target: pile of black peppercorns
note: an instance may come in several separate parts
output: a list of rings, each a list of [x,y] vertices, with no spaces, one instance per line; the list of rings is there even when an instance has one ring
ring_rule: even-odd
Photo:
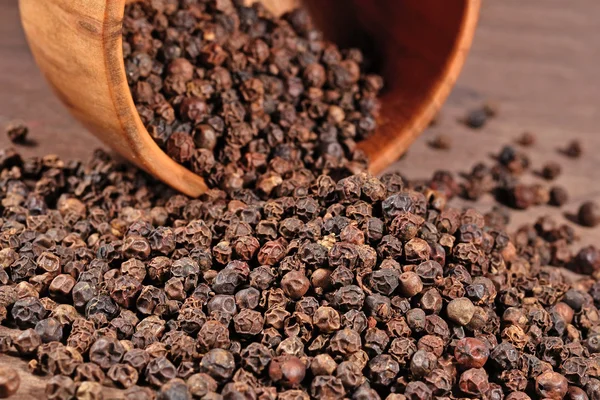
[[[594,399],[600,392],[600,356],[600,284],[595,282],[600,270],[600,254],[594,247],[583,248],[574,258],[564,245],[574,241],[573,231],[546,218],[517,232],[512,239],[504,232],[508,217],[498,209],[484,215],[473,209],[459,210],[445,205],[457,183],[447,173],[438,173],[427,182],[411,183],[394,173],[376,178],[363,173],[335,181],[325,174],[294,190],[294,195],[262,199],[247,188],[230,193],[214,188],[196,200],[177,194],[131,167],[121,165],[99,150],[88,163],[64,162],[54,156],[24,159],[11,149],[0,151],[0,186],[3,212],[0,227],[0,313],[4,325],[21,330],[0,336],[0,351],[31,359],[31,372],[51,375],[46,390],[50,399],[102,398],[102,384],[126,389],[124,396],[129,399],[159,399],[411,399],[446,399],[459,398],[512,399],[543,398]],[[570,283],[551,265],[564,265],[589,276]]]
[[[248,7],[226,0],[156,0],[128,5],[124,22],[126,72],[141,116],[152,136],[172,158],[204,176],[212,188],[197,200],[178,194],[134,168],[120,164],[100,150],[88,162],[64,161],[55,156],[23,158],[13,149],[0,149],[0,323],[0,352],[28,359],[30,372],[47,376],[46,395],[49,399],[103,399],[105,385],[122,389],[125,399],[278,400],[439,400],[475,398],[489,400],[563,399],[567,400],[600,399],[600,251],[590,245],[573,254],[571,247],[577,239],[573,228],[545,216],[508,236],[509,212],[497,206],[488,213],[451,207],[446,203],[457,195],[474,201],[489,192],[514,209],[546,204],[561,206],[568,200],[563,187],[522,184],[519,177],[531,166],[526,154],[509,145],[503,148],[492,168],[480,162],[459,182],[447,171],[437,171],[429,180],[409,181],[396,172],[376,178],[364,172],[368,163],[355,145],[374,130],[382,79],[364,73],[362,55],[356,49],[342,52],[322,39],[302,10],[275,19],[259,5]],[[10,367],[0,367],[0,398],[17,392],[20,376]],[[583,226],[600,224],[600,212],[595,202],[583,203],[577,217]],[[540,176],[551,181],[561,173],[560,164],[548,163],[541,169]],[[573,141],[564,154],[578,158],[582,146]],[[519,143],[530,146],[536,138],[527,134]],[[477,118],[498,114],[487,106]],[[25,131],[10,129],[11,138]],[[571,277],[560,266],[580,274]]]
[[[306,11],[300,8],[277,19],[259,3],[249,7],[243,5],[244,1],[219,0],[157,1],[133,3],[127,7],[123,24],[125,66],[128,80],[139,114],[149,133],[171,158],[205,178],[209,185],[229,191],[249,187],[266,197],[275,191],[278,196],[291,194],[292,180],[306,180],[322,173],[342,177],[366,170],[366,157],[357,147],[357,142],[373,134],[379,107],[378,93],[384,84],[381,77],[366,73],[367,67],[362,53],[357,49],[341,50],[334,44],[324,40],[321,33],[314,28]]]

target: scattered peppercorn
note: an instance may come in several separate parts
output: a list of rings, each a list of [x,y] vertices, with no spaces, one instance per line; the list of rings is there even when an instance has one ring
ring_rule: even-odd
[[[564,150],[564,154],[569,157],[572,158],[578,158],[582,156],[583,150],[581,143],[579,140],[572,140],[567,146]]]
[[[471,110],[464,119],[464,123],[470,128],[475,129],[479,129],[483,128],[486,124],[489,118],[488,114],[484,108],[476,108],[478,109]]]
[[[483,108],[486,114],[490,117],[496,117],[499,115],[500,111],[500,104],[497,102],[493,100],[489,100],[484,103]]]
[[[452,146],[452,141],[450,136],[448,135],[443,134],[439,134],[429,142],[430,147],[440,150],[449,150]]]
[[[545,164],[542,170],[542,175],[545,179],[549,180],[553,180],[555,179],[560,175],[561,171],[561,165],[556,162],[547,162],[549,163]]]
[[[15,394],[19,388],[20,384],[20,379],[19,375],[16,370],[10,367],[0,366],[0,398],[7,398]]]
[[[490,118],[493,118],[497,116],[499,111],[499,106],[496,102],[488,101],[480,107],[469,111],[467,115],[464,119],[464,123],[469,127],[475,129],[480,129],[484,127]]]
[[[24,123],[20,122],[13,122],[8,124],[6,128],[6,132],[7,136],[11,142],[17,144],[23,144],[26,140],[29,129]]]
[[[536,136],[531,132],[525,132],[516,140],[518,144],[524,147],[529,147],[535,144],[536,142]]]
[[[578,220],[581,225],[588,227],[593,227],[597,226],[600,222],[600,208],[597,203],[590,201],[582,203],[578,211]]]
[[[555,186],[550,189],[550,200],[549,204],[560,207],[567,203],[568,201],[568,193],[564,187],[560,186]]]

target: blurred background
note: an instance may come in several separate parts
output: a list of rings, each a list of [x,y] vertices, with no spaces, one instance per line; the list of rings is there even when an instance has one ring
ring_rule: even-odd
[[[458,174],[469,170],[476,161],[492,162],[491,158],[506,144],[512,144],[525,130],[536,134],[538,142],[528,151],[535,171],[546,161],[555,160],[563,166],[563,173],[555,182],[568,188],[571,200],[563,210],[542,206],[526,212],[515,212],[513,226],[526,222],[533,222],[540,214],[553,214],[563,223],[566,219],[562,212],[575,212],[583,200],[600,200],[600,114],[598,110],[600,103],[600,0],[574,0],[567,3],[563,0],[486,0],[483,5],[480,23],[468,61],[450,98],[440,114],[437,125],[425,132],[394,167],[410,178],[427,178],[437,169],[446,169]],[[25,155],[41,155],[55,153],[64,158],[88,158],[93,149],[102,145],[74,121],[48,88],[32,59],[20,25],[17,0],[0,0],[0,128],[13,120],[24,120],[30,128],[30,136],[36,143],[32,146],[18,148]],[[488,100],[493,100],[500,105],[500,114],[481,130],[471,130],[457,121],[469,111]],[[578,138],[584,146],[584,156],[578,159],[569,159],[557,152],[571,140]],[[450,151],[433,150],[426,143],[440,133],[450,135],[453,143]],[[596,243],[600,240],[600,231],[576,227],[583,244]],[[494,202],[490,195],[474,206],[484,211],[488,210]],[[0,134],[0,148],[11,145],[5,135]],[[540,179],[529,173],[528,180]]]

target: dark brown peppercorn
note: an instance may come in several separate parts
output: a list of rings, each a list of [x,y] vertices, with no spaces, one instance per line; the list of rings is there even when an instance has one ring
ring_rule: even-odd
[[[213,349],[206,353],[203,357],[200,365],[202,370],[218,381],[225,381],[231,377],[235,368],[235,363],[233,355],[229,351],[222,349]]]
[[[157,400],[191,400],[191,395],[186,384],[183,380],[179,379],[174,379],[162,385],[159,391],[157,398]]]
[[[89,362],[90,363],[83,363],[76,366],[74,377],[74,382],[91,381],[101,383],[103,383],[105,378],[105,374],[102,370],[97,364]]]
[[[63,335],[63,326],[57,319],[53,318],[48,318],[38,322],[34,328],[40,337],[43,343],[54,342],[58,342],[62,341]]]
[[[529,132],[525,132],[517,139],[517,143],[525,147],[529,147],[535,144],[536,140],[536,136],[533,133]]]
[[[15,394],[19,388],[20,384],[20,377],[16,370],[12,368],[3,365],[0,369],[0,398],[7,398]]]
[[[138,374],[137,370],[130,365],[126,364],[113,364],[107,372],[107,376],[113,383],[119,387],[126,389],[131,387],[137,383],[138,379]]]
[[[299,271],[292,271],[284,275],[281,281],[281,286],[284,291],[286,295],[295,300],[301,298],[308,290],[310,286],[310,282],[303,272]]]
[[[83,361],[81,354],[75,349],[69,346],[65,346],[57,342],[50,342],[39,347],[37,351],[37,371],[53,374],[72,375],[75,370]]]
[[[89,351],[89,356],[90,360],[100,366],[103,370],[107,370],[114,364],[120,362],[125,352],[124,348],[120,342],[114,338],[106,337],[101,337],[92,345]]]
[[[581,205],[578,211],[578,220],[581,225],[588,227],[594,227],[600,223],[600,208],[595,202],[589,201]]]
[[[125,400],[155,400],[156,396],[155,392],[151,389],[147,387],[134,386],[123,392]]]
[[[312,397],[317,398],[330,399],[335,400],[339,400],[343,399],[346,393],[343,384],[340,379],[336,378],[332,376],[326,376],[322,375],[314,378],[311,384],[310,392]]]
[[[550,193],[550,199],[549,204],[560,207],[567,203],[568,199],[568,193],[565,188],[564,188],[560,186],[555,186],[551,188]]]
[[[176,377],[177,372],[173,364],[164,357],[159,357],[150,361],[147,365],[145,372],[145,380],[153,386],[159,387],[163,384]]]
[[[569,386],[567,393],[564,399],[569,400],[589,400],[589,398],[584,390],[578,387],[574,386]]]
[[[488,391],[489,387],[488,376],[486,372],[483,368],[473,368],[467,370],[461,374],[459,382],[459,387],[461,391],[467,394],[482,397]]]
[[[368,364],[369,376],[372,382],[377,385],[386,386],[391,384],[399,372],[399,364],[390,355],[382,354],[371,359]]]
[[[329,354],[317,354],[312,360],[310,367],[312,374],[316,376],[319,375],[331,375],[337,369],[337,364]]]
[[[41,339],[38,333],[33,329],[29,328],[29,329],[23,331],[11,341],[19,353],[19,354],[24,355],[29,355],[35,353],[41,344]]]
[[[315,312],[312,319],[313,324],[322,332],[326,333],[330,333],[339,330],[341,322],[340,317],[337,311],[331,307],[323,306],[325,307],[319,307]]]
[[[574,140],[568,144],[564,151],[564,154],[572,158],[579,158],[582,154],[583,150],[581,144],[579,140]]]
[[[493,116],[486,107],[481,107],[470,111],[464,119],[464,123],[469,127],[475,129],[480,129],[484,127],[488,120],[488,118],[493,117]]]
[[[437,363],[437,358],[435,354],[431,352],[424,350],[417,350],[412,356],[410,364],[410,370],[411,374],[417,378],[421,378],[429,373],[436,367]]]
[[[235,316],[233,320],[236,333],[243,335],[247,335],[251,336],[258,335],[262,331],[264,322],[261,312],[253,311],[248,309],[244,309]]]
[[[439,134],[429,142],[430,147],[440,150],[449,150],[452,146],[452,141],[450,136],[448,135],[443,134]]]
[[[46,397],[50,400],[69,400],[75,397],[76,389],[76,385],[74,381],[69,377],[62,375],[56,375],[49,379],[46,384],[45,391]]]
[[[33,328],[38,322],[44,318],[48,311],[43,306],[39,299],[32,297],[25,297],[15,302],[11,312],[13,318],[19,327],[23,329],[26,328]]]
[[[363,376],[362,369],[359,365],[349,361],[344,361],[337,366],[336,373],[336,377],[340,379],[345,387],[349,389],[354,388],[360,385],[365,381],[365,377]]]
[[[27,126],[23,123],[19,122],[13,122],[8,124],[6,128],[6,134],[9,139],[12,143],[21,144],[25,142],[27,138],[27,135],[29,130]]]
[[[60,274],[54,278],[50,284],[49,291],[53,298],[59,299],[67,299],[70,295],[72,290],[76,283],[75,279],[71,275],[65,274]]]
[[[545,179],[549,180],[553,180],[555,179],[560,175],[561,171],[561,165],[556,162],[549,162],[543,166],[542,171],[542,175]]]
[[[416,400],[431,399],[432,395],[431,389],[423,382],[419,381],[412,381],[407,384],[405,389],[404,394],[407,400]]]

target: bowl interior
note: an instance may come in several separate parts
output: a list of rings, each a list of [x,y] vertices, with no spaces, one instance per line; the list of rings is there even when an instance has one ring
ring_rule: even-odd
[[[372,137],[360,143],[360,147],[368,154],[371,160],[371,172],[379,173],[396,160],[428,125],[446,99],[458,76],[471,43],[479,12],[480,0],[304,0],[261,0],[265,7],[278,14],[288,11],[302,3],[308,7],[317,26],[324,31],[326,37],[342,47],[357,46],[373,61],[373,71],[382,75],[385,81],[385,86],[382,96],[382,108],[377,131]]]

